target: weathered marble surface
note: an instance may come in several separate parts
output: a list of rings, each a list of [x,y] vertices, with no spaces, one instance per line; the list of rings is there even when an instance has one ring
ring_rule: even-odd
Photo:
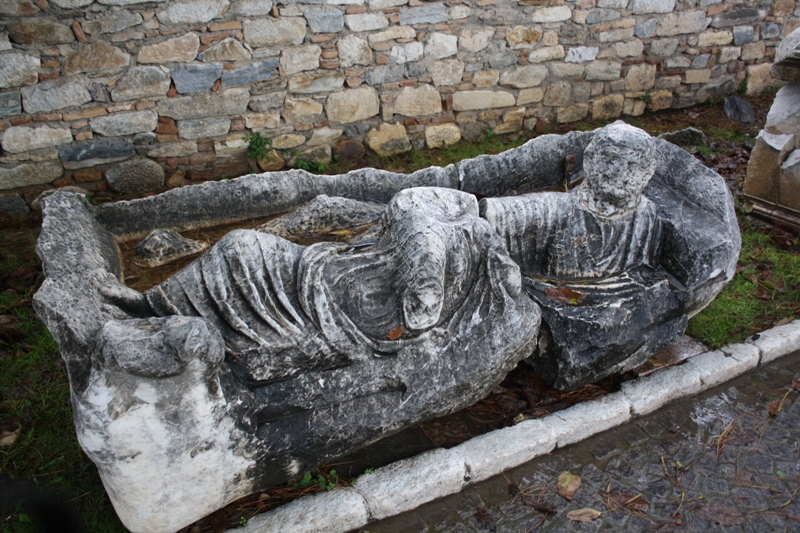
[[[136,246],[134,258],[136,262],[151,267],[160,266],[203,251],[208,248],[208,243],[185,238],[173,230],[154,230]]]
[[[688,317],[703,308],[733,275],[741,244],[730,195],[722,179],[675,145],[651,137],[642,131],[619,122],[592,133],[593,138],[584,151],[582,163],[584,182],[569,193],[546,192],[481,200],[481,213],[502,237],[512,258],[520,265],[529,294],[542,308],[544,324],[537,353],[527,360],[544,378],[558,388],[571,389],[638,366],[659,348],[668,344],[685,329]],[[504,183],[512,191],[519,185]],[[565,178],[555,176],[556,184]]]
[[[267,233],[243,230],[232,231],[199,260],[143,295],[120,284],[116,245],[111,235],[95,222],[85,201],[60,193],[46,200],[44,234],[39,246],[49,278],[36,296],[37,307],[59,342],[70,368],[79,441],[97,466],[121,519],[133,531],[174,531],[244,494],[287,480],[320,463],[353,450],[412,423],[458,410],[486,395],[535,345],[541,313],[522,290],[519,267],[509,259],[498,236],[478,214],[478,202],[469,194],[445,188],[414,188],[396,194],[383,213],[381,236],[372,247],[326,242],[303,247]],[[57,264],[66,250],[87,250],[86,261],[67,268]],[[70,219],[66,228],[53,226],[62,216]]]
[[[556,385],[566,388],[630,367],[682,332],[688,316],[705,306],[733,274],[740,243],[731,199],[722,179],[679,147],[647,137],[652,156],[643,166],[645,177],[621,181],[644,195],[615,195],[628,163],[612,158],[600,165],[592,142],[598,132],[541,136],[514,150],[408,175],[365,169],[340,176],[314,176],[302,171],[279,172],[177,189],[144,199],[93,206],[77,195],[58,192],[44,200],[43,230],[38,247],[47,277],[33,303],[58,342],[69,371],[77,432],[83,448],[97,465],[118,515],[133,532],[164,532],[176,530],[242,496],[283,481],[410,424],[457,410],[481,398],[525,357]],[[274,226],[289,232],[328,223],[319,207],[327,202],[354,216],[381,214],[370,230],[346,243],[319,243],[304,247],[263,231],[235,230],[183,270],[143,294],[124,286],[116,239],[144,235],[157,228],[181,230],[246,220],[299,209]],[[572,237],[591,243],[589,255],[567,257],[564,264],[543,259],[564,243],[549,233],[578,230]],[[559,189],[582,178],[584,183],[570,193],[517,194],[547,187]],[[527,231],[543,233],[542,247],[514,244]],[[500,211],[519,217],[519,226],[501,223]],[[533,199],[533,204],[517,211],[510,206]],[[598,250],[606,263],[588,261]]]

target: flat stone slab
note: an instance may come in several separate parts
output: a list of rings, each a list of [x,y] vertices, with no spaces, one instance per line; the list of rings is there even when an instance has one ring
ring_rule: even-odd
[[[59,156],[65,168],[72,169],[85,168],[127,159],[136,155],[135,149],[132,143],[122,140],[102,139],[100,141],[62,146],[59,149]]]
[[[185,238],[176,232],[169,230],[155,230],[139,243],[135,250],[135,261],[149,267],[155,267],[170,263],[182,258],[202,252],[208,248],[208,243]]]

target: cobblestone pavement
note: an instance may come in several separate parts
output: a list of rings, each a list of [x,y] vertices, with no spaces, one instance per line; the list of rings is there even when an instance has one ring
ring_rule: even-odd
[[[792,385],[800,389],[800,353],[796,353],[698,396],[675,402],[657,412],[538,459],[458,493],[404,514],[371,524],[361,531],[384,533],[551,532],[595,532],[599,531],[648,532],[686,531],[709,532],[800,532],[800,392],[792,389]],[[565,470],[580,476],[582,482],[571,503],[557,494],[558,476]],[[588,507],[603,514],[589,523],[570,520],[567,513]]]

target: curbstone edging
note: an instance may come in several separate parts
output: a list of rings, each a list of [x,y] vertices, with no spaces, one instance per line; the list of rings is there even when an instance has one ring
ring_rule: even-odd
[[[455,447],[463,455],[470,479],[469,483],[477,483],[499,474],[508,469],[550,452],[557,446],[557,439],[552,427],[552,420],[540,419],[538,420],[525,420],[518,424],[475,437]]]
[[[765,364],[794,351],[800,346],[800,320],[795,320],[788,324],[775,327],[750,337],[746,342],[753,345],[759,349],[761,353],[761,357],[760,364]]]
[[[668,403],[679,398],[700,392],[702,388],[700,375],[695,369],[682,364],[654,372],[647,376],[633,381],[625,382],[621,385],[621,390],[631,404],[632,414],[636,416],[646,415],[653,412]],[[704,354],[694,356],[699,357]]]
[[[442,497],[459,492],[467,485],[482,481],[543,455],[624,423],[635,417],[651,413],[670,402],[715,387],[744,373],[800,349],[800,319],[771,329],[755,335],[742,344],[733,344],[694,356],[680,364],[622,384],[622,390],[597,400],[587,401],[537,420],[526,420],[516,425],[481,435],[450,449],[435,449],[391,464],[356,479],[354,488],[334,491],[303,497],[274,510],[255,517],[239,532],[246,533],[265,533],[277,531],[284,533],[343,533],[365,526],[370,522],[396,515]]]
[[[738,359],[734,356],[728,355],[721,350],[709,351],[691,358],[685,362],[685,366],[692,369],[698,374],[701,385],[699,392],[709,389],[736,377],[746,371],[756,367],[758,362],[758,351],[756,350],[755,357],[743,361]]]
[[[631,419],[631,404],[622,392],[605,395],[602,399],[583,402],[547,417],[543,420],[551,421],[559,448],[581,441],[595,434],[624,423]]]
[[[246,526],[238,531],[250,533],[345,533],[362,526],[370,521],[370,517],[366,500],[356,491],[349,489],[337,489],[300,498],[269,512],[258,515],[249,520]]]
[[[425,503],[461,491],[468,479],[468,474],[463,454],[456,448],[430,450],[414,457],[398,461],[369,474],[365,474],[356,479],[354,486],[366,501],[370,515],[373,520],[378,520],[413,509]]]

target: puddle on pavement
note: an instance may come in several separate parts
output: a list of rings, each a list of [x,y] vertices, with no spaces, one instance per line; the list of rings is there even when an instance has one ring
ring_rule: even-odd
[[[692,512],[688,501],[695,501],[697,508],[708,498],[736,499],[736,495],[726,493],[739,489],[735,479],[760,466],[761,451],[755,450],[752,458],[739,460],[738,453],[757,445],[766,431],[787,431],[767,413],[766,402],[782,399],[800,370],[800,352],[796,352],[694,397],[681,399],[655,412],[541,457],[457,493],[426,504],[412,511],[369,524],[368,530],[390,533],[415,531],[465,531],[464,523],[484,532],[478,520],[482,515],[497,519],[496,531],[584,531],[565,518],[566,510],[585,507],[606,511],[605,495],[611,490],[627,490],[633,495],[639,494],[651,504],[642,514],[651,529],[628,529],[630,516],[636,516],[636,511],[620,510],[615,529],[597,522],[592,531],[706,531],[690,522],[666,521],[667,527],[656,528],[666,498],[672,498],[667,516],[675,509]],[[555,494],[559,474],[565,471],[579,474],[583,482],[572,504]],[[795,443],[792,462],[782,465],[777,462],[772,470],[797,468],[798,449]],[[793,393],[783,407],[796,413],[800,395]],[[743,478],[743,491],[764,488],[763,477],[758,477],[756,488]],[[792,493],[772,493],[776,507],[786,501]],[[719,483],[721,496],[707,493],[711,482]],[[681,488],[670,496],[673,486],[664,473],[669,472]],[[685,490],[686,500],[681,503],[681,490]],[[742,517],[751,517],[746,506]],[[790,530],[798,522],[790,520]],[[724,464],[716,457],[719,450]],[[763,491],[766,498],[773,489]],[[726,446],[736,450],[725,453]],[[787,473],[773,473],[779,478]],[[724,462],[733,460],[737,466]]]

